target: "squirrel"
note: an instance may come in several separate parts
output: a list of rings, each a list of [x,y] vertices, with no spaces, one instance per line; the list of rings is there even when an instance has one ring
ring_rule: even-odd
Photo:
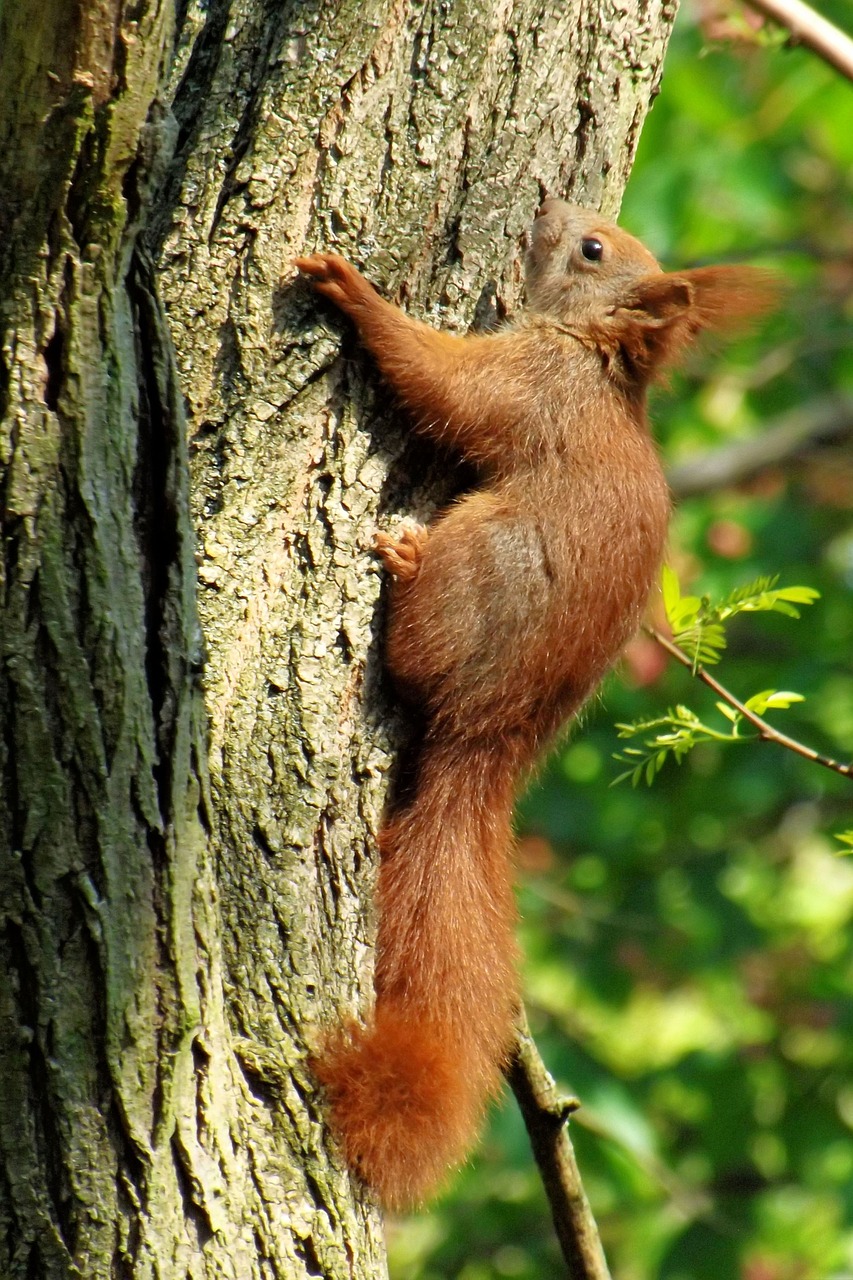
[[[773,295],[767,273],[748,267],[720,266],[665,273],[643,244],[593,210],[547,197],[534,217],[525,262],[527,308],[504,329],[481,335],[457,336],[435,330],[385,301],[349,261],[323,252],[295,260],[300,272],[347,316],[418,431],[474,464],[480,484],[424,527],[376,535],[375,547],[391,576],[386,662],[402,696],[422,709],[426,725],[411,796],[390,812],[381,829],[374,1011],[367,1025],[353,1022],[328,1032],[312,1064],[325,1089],[330,1123],[349,1162],[390,1210],[410,1207],[433,1193],[474,1144],[488,1100],[497,1093],[513,1047],[518,1002],[511,853],[512,810],[517,787],[546,745],[589,698],[638,626],[662,561],[670,511],[668,489],[646,417],[646,391],[703,328],[728,332],[766,308]]]

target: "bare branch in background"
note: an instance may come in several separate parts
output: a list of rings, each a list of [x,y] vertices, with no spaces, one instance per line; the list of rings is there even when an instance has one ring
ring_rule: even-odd
[[[819,447],[837,443],[853,437],[853,398],[840,396],[814,402],[792,411],[758,436],[731,444],[690,459],[671,468],[668,477],[672,491],[679,499],[736,485],[754,477],[770,467],[786,464]]]
[[[745,0],[748,5],[788,30],[797,42],[809,48],[848,79],[853,81],[853,39],[801,0]]]

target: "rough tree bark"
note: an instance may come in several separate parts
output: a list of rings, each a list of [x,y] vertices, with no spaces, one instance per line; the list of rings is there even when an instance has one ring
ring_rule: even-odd
[[[338,321],[290,279],[289,258],[306,248],[337,247],[413,311],[453,328],[517,305],[521,236],[544,189],[615,210],[657,81],[675,0],[216,0],[160,1],[20,0],[0,6],[0,517],[0,958],[0,1274],[4,1277],[371,1277],[385,1274],[380,1217],[337,1160],[304,1059],[313,1026],[370,1004],[374,832],[394,747],[405,737],[380,673],[380,578],[368,548],[377,518],[431,509],[446,479],[405,436]]]

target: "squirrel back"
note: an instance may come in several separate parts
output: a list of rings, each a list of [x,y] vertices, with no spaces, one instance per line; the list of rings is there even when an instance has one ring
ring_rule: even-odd
[[[392,577],[386,658],[403,696],[422,708],[427,725],[412,796],[390,813],[380,834],[375,1010],[367,1025],[353,1023],[329,1032],[313,1062],[347,1159],[389,1208],[403,1208],[431,1194],[470,1148],[511,1053],[517,1000],[511,861],[511,814],[516,788],[542,749],[590,696],[640,622],[663,555],[669,512],[668,492],[644,412],[647,388],[704,328],[731,329],[767,307],[772,293],[766,275],[748,268],[720,267],[666,274],[639,242],[595,212],[548,198],[533,223],[526,260],[527,311],[512,327],[486,336],[458,337],[433,330],[385,302],[349,262],[325,253],[296,261],[301,271],[348,316],[419,431],[478,465],[482,483],[424,528],[377,535],[376,548]]]

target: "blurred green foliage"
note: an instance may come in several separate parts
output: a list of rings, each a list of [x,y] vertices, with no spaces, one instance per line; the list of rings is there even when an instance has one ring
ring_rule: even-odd
[[[853,783],[771,745],[697,746],[679,767],[668,762],[651,789],[610,785],[620,771],[615,722],[655,717],[677,702],[714,716],[714,695],[661,655],[651,640],[640,640],[571,738],[557,751],[520,806],[521,929],[527,1008],[540,1049],[560,1084],[583,1100],[571,1129],[587,1188],[617,1280],[851,1280],[853,1271],[853,861],[833,834],[852,827]],[[853,300],[853,87],[811,54],[754,35],[744,10],[723,29],[685,9],[678,19],[659,99],[649,117],[621,218],[670,266],[747,259],[778,267],[792,284],[781,308],[758,332],[711,356],[696,356],[654,408],[654,422],[670,462],[760,433],[781,413],[853,389],[849,329]],[[807,699],[781,713],[781,728],[836,759],[853,757],[853,453],[848,443],[763,474],[741,489],[712,492],[681,503],[671,537],[671,558],[685,591],[721,596],[763,574],[818,588],[822,598],[798,621],[771,614],[737,618],[717,676],[737,694],[772,687],[799,690]],[[538,1280],[565,1274],[515,1103],[505,1100],[480,1151],[438,1206],[389,1228],[394,1280]],[[821,8],[849,30],[853,10],[845,0]]]

